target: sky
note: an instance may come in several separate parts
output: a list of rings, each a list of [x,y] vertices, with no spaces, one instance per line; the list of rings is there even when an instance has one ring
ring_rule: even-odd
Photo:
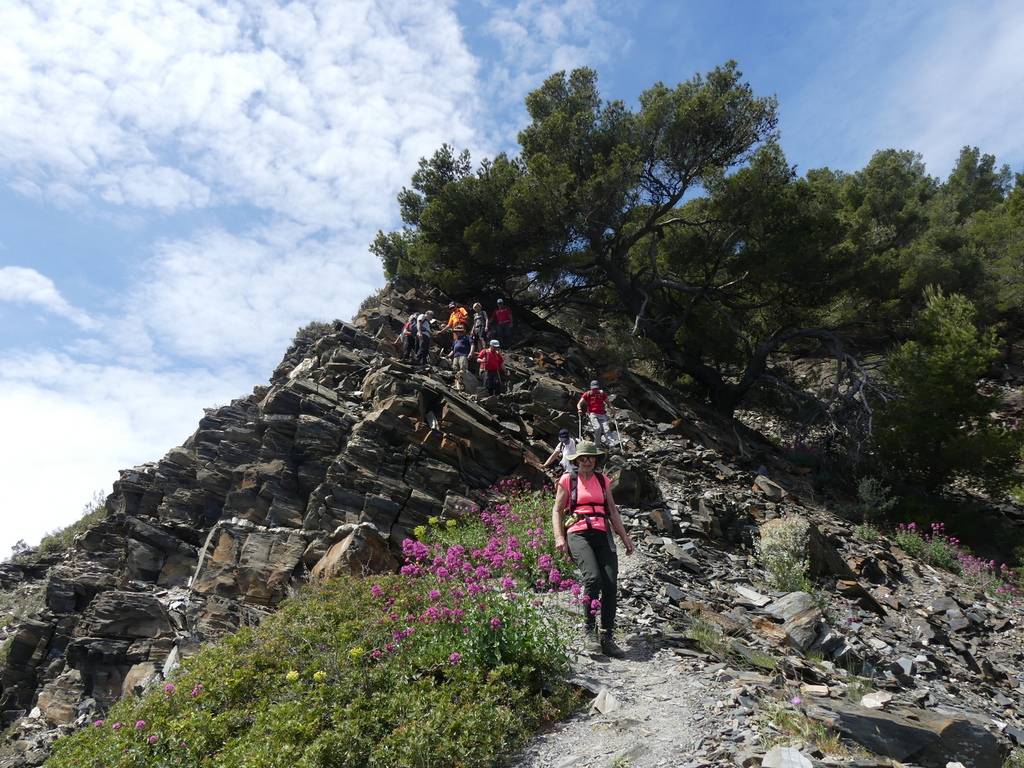
[[[109,493],[118,470],[157,459],[193,432],[204,408],[220,406],[266,382],[297,328],[313,320],[350,319],[364,297],[384,284],[381,267],[366,248],[377,230],[398,227],[396,194],[423,157],[445,142],[481,157],[516,149],[515,134],[525,123],[524,96],[553,71],[586,65],[597,69],[603,95],[630,103],[658,80],[671,85],[734,58],[757,94],[779,97],[781,146],[800,171],[823,166],[856,171],[880,148],[918,150],[933,175],[946,176],[963,144],[975,145],[1024,172],[1024,5],[1018,3],[780,0],[633,0],[419,0],[415,3],[375,0],[227,0],[4,0],[0,8],[0,257],[0,558],[20,539],[35,544],[44,533],[72,523],[96,492]]]

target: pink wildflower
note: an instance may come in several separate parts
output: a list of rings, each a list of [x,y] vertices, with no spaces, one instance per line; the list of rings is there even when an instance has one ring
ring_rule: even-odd
[[[174,693],[175,687],[173,683],[168,682],[164,687],[165,693],[169,695]]]
[[[453,652],[449,657],[449,661],[451,665],[456,665],[462,660],[462,655],[458,652]]]
[[[144,729],[146,727],[146,723],[145,721],[140,719],[135,722],[135,729],[138,730]]]

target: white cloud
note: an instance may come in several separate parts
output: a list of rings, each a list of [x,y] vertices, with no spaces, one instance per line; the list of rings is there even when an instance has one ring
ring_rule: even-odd
[[[611,51],[620,54],[629,43],[628,38],[603,16],[598,0],[561,0],[554,2],[539,0],[518,0],[514,7],[501,7],[496,9],[488,25],[488,32],[498,41],[503,53],[503,62],[496,65],[493,76],[496,86],[508,99],[519,101],[553,71],[566,70],[581,66],[594,66],[608,59]]]
[[[35,544],[44,533],[74,522],[97,490],[109,493],[118,470],[159,458],[172,446],[180,443],[195,429],[203,408],[225,403],[251,389],[251,373],[235,369],[178,371],[133,369],[124,366],[85,364],[60,353],[7,354],[0,358],[0,406],[6,439],[0,442],[0,462],[5,474],[0,545],[0,560],[19,538]]]
[[[68,319],[84,330],[95,328],[97,324],[87,313],[71,305],[59,292],[51,279],[31,268],[11,266],[0,267],[0,302],[5,301],[14,303],[34,305],[46,311]]]
[[[361,299],[382,285],[378,266],[364,257],[369,233],[318,240],[281,227],[246,236],[237,236],[221,230],[208,231],[191,239],[160,242],[155,257],[147,264],[143,281],[135,289],[131,312],[153,336],[159,349],[214,363],[233,360],[272,365],[278,359],[298,327],[314,319],[350,318]]]
[[[272,2],[192,2],[188,0],[63,0],[59,4],[17,0],[0,6],[0,115],[0,163],[17,191],[69,205],[89,199],[165,212],[228,203],[253,205],[308,224],[340,228],[387,219],[380,203],[406,179],[417,158],[446,141],[468,146],[474,139],[476,61],[464,46],[456,17],[446,0],[408,4],[353,0],[279,4]]]
[[[1024,119],[1024,57],[1024,6],[1014,0],[980,6],[956,4],[943,16],[932,33],[908,49],[898,62],[897,75],[891,82],[880,110],[881,132],[890,144],[898,136],[900,146],[922,152],[933,174],[944,176],[950,171],[962,146],[969,143],[998,156],[1024,157],[1024,133],[1019,129]]]

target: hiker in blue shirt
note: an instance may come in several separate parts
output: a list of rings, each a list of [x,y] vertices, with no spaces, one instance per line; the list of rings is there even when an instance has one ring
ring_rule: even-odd
[[[457,336],[453,342],[453,346],[449,356],[452,360],[453,382],[454,388],[458,391],[463,391],[464,387],[463,379],[464,375],[468,370],[468,356],[470,353],[472,345],[472,339],[467,335],[463,334]]]

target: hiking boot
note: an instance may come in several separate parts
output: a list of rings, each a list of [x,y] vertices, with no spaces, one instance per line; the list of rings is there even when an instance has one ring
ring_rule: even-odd
[[[583,636],[582,652],[591,655],[602,654],[602,645],[598,640],[595,628],[588,627],[584,629]]]
[[[601,634],[600,649],[606,655],[615,658],[625,658],[626,652],[616,644],[612,635],[609,631]]]

